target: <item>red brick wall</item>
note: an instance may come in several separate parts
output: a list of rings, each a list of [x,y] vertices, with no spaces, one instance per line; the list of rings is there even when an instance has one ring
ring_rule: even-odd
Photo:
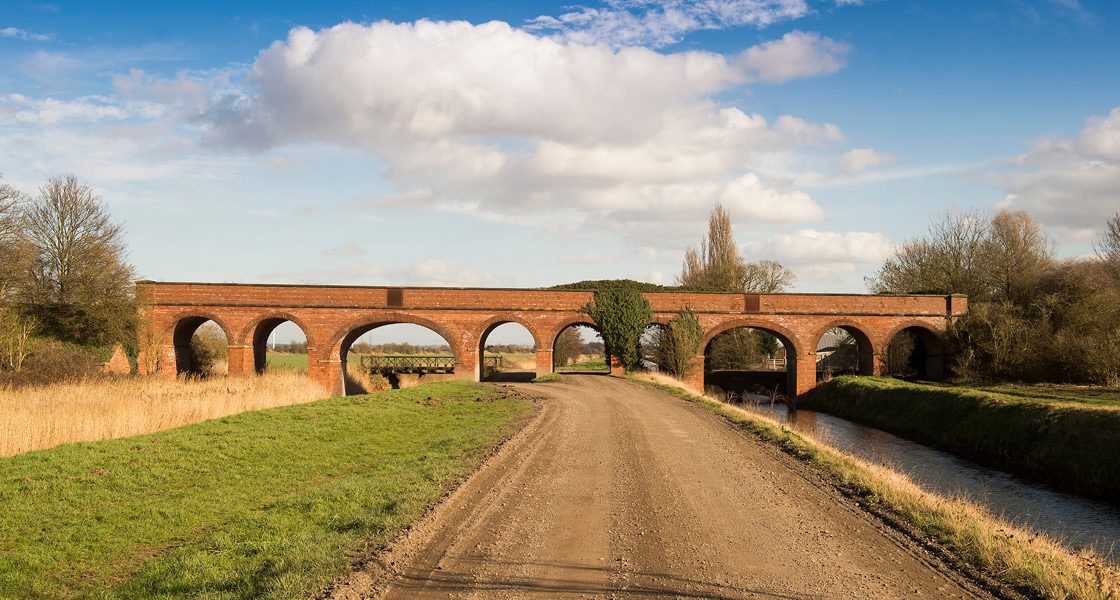
[[[486,332],[501,321],[521,322],[538,343],[538,375],[550,371],[552,343],[563,328],[575,322],[591,322],[579,309],[593,298],[592,292],[523,289],[412,288],[140,282],[138,288],[147,305],[145,317],[161,341],[144,352],[160,352],[160,372],[176,373],[173,333],[181,320],[190,317],[210,317],[222,327],[230,344],[230,374],[253,373],[254,339],[263,320],[281,318],[294,322],[304,331],[309,343],[309,375],[336,394],[342,390],[341,359],[347,337],[378,323],[409,322],[429,327],[444,336],[456,355],[456,377],[478,379],[478,351]],[[798,360],[798,393],[805,393],[816,384],[808,377],[818,338],[830,327],[847,326],[863,333],[875,358],[875,372],[881,372],[890,335],[904,327],[917,326],[937,331],[967,310],[967,299],[957,296],[911,296],[646,292],[657,321],[663,322],[684,306],[692,306],[708,333],[705,343],[721,331],[738,326],[760,327],[777,333],[789,350],[791,359]]]

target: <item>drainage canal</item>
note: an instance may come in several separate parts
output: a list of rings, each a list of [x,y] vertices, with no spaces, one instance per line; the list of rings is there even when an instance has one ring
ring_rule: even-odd
[[[960,495],[1017,525],[1044,533],[1073,550],[1090,546],[1100,555],[1115,563],[1120,563],[1120,508],[1057,490],[1045,485],[1029,482],[1009,473],[985,467],[956,456],[824,413],[802,410],[791,412],[781,403],[771,406],[767,398],[762,405],[745,404],[744,408],[781,421],[794,430],[813,435],[817,439],[869,462],[885,465],[906,474],[922,488],[945,495]]]

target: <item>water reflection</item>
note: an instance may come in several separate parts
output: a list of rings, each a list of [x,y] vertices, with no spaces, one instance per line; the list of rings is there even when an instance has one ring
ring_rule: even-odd
[[[1025,481],[1011,474],[982,466],[962,458],[915,443],[884,432],[823,413],[799,410],[792,414],[781,404],[770,405],[766,398],[761,405],[744,405],[748,409],[781,421],[796,431],[807,433],[832,446],[874,463],[888,466],[907,475],[925,489],[945,495],[960,495],[975,503],[985,505],[992,512],[1015,524],[1045,533],[1072,549],[1088,546],[1115,563],[1120,561],[1120,508],[1056,490],[1047,486]]]

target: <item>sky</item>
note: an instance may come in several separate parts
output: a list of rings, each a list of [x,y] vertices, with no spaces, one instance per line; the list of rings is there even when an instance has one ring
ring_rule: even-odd
[[[124,223],[132,262],[141,278],[163,281],[495,287],[536,287],[592,279],[626,278],[670,285],[679,273],[685,248],[699,244],[716,201],[729,209],[738,246],[747,260],[776,259],[797,275],[791,291],[860,293],[896,243],[919,236],[945,210],[1025,209],[1058,241],[1060,256],[1081,256],[1120,201],[1120,3],[1071,0],[727,0],[654,0],[478,2],[43,2],[0,0],[0,177],[30,195],[49,177],[71,172],[102,196],[114,218]]]

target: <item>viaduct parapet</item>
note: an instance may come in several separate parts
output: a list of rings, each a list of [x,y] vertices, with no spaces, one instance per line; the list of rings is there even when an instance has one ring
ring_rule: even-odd
[[[298,325],[308,339],[309,377],[334,394],[343,394],[347,352],[363,333],[379,326],[394,323],[411,323],[429,328],[444,338],[455,356],[455,378],[479,380],[485,338],[496,326],[512,322],[524,326],[534,338],[537,376],[553,372],[553,344],[564,329],[576,324],[597,325],[580,309],[593,299],[592,291],[561,290],[174,283],[143,281],[136,286],[145,304],[140,366],[142,371],[152,369],[171,376],[190,370],[190,340],[198,326],[211,319],[223,330],[229,344],[229,375],[250,375],[264,371],[268,334],[286,320]],[[903,329],[917,334],[927,348],[926,373],[936,377],[943,371],[943,355],[937,334],[968,310],[964,296],[820,294],[759,294],[690,292],[646,292],[656,323],[666,323],[682,308],[690,305],[705,330],[704,343],[694,361],[699,368],[690,385],[700,391],[703,386],[703,350],[716,335],[739,326],[761,329],[773,333],[787,350],[787,389],[801,396],[816,386],[816,350],[819,339],[832,328],[842,327],[858,341],[863,374],[885,374],[889,340]]]

